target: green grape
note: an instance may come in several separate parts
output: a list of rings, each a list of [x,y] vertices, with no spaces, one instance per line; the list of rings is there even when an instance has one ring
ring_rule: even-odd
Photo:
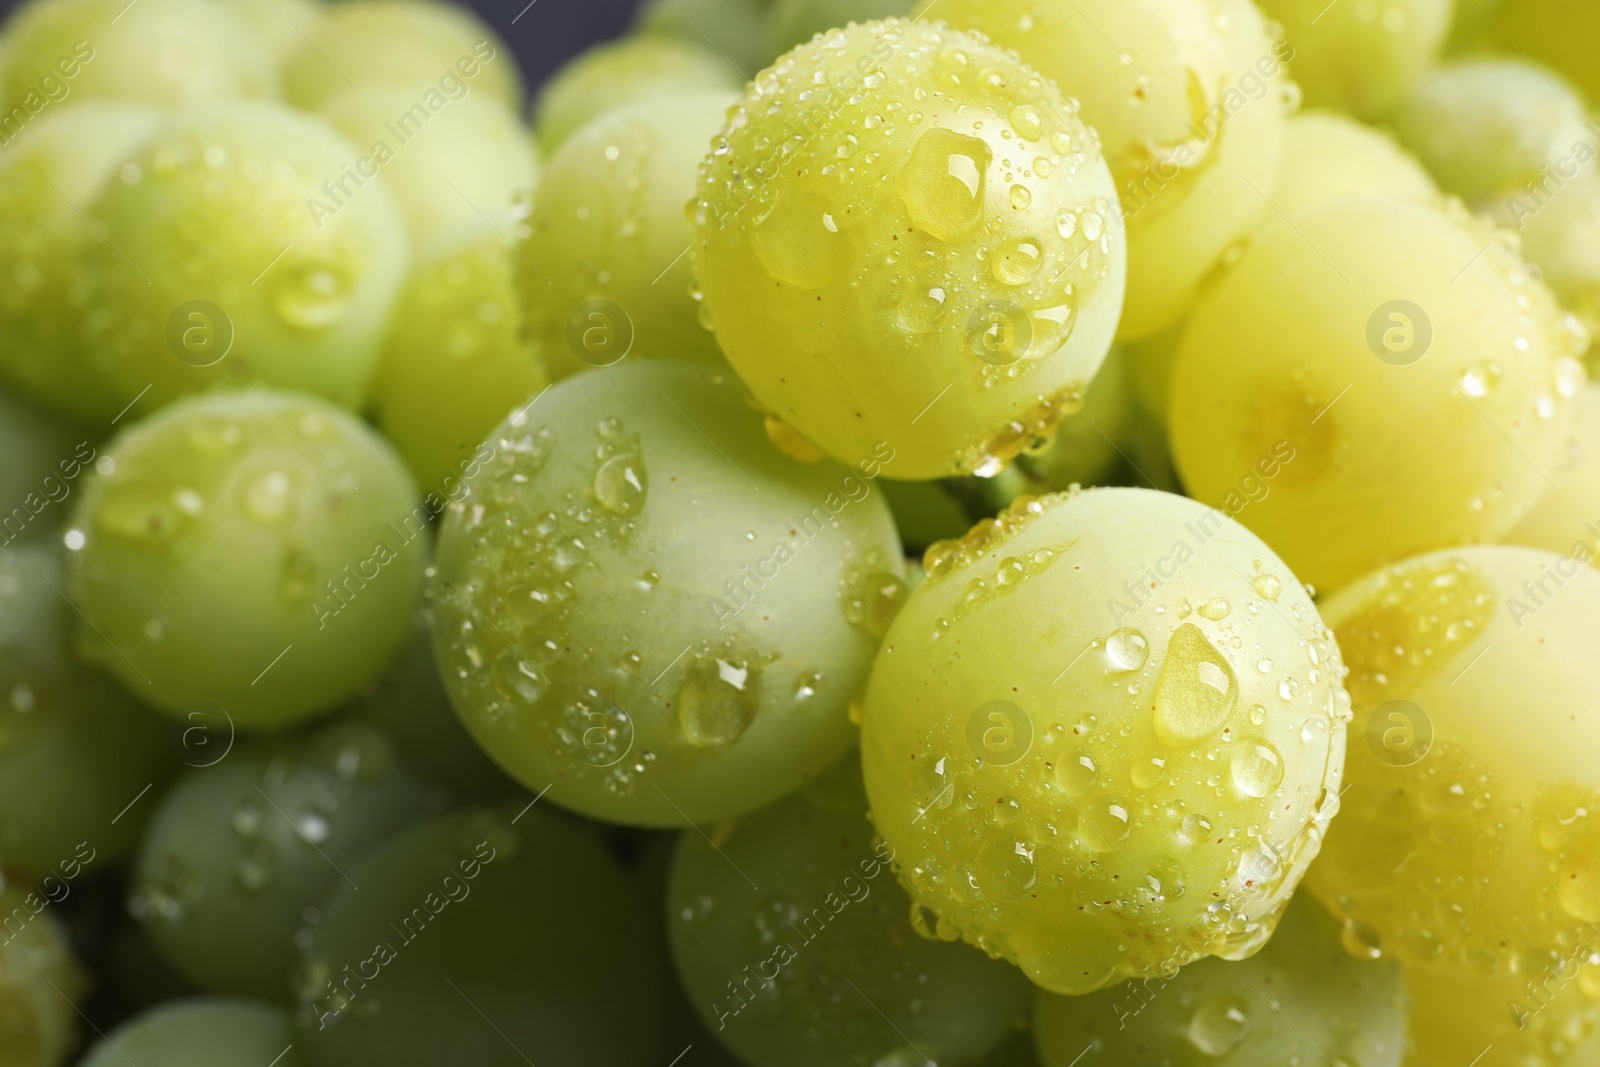
[[[1391,0],[1379,11],[1372,4],[1328,3],[1324,0],[1263,0],[1260,5],[1265,15],[1281,24],[1292,54],[1290,72],[1310,105],[1346,111],[1368,119],[1384,115],[1436,61],[1450,29],[1455,0]]]
[[[1196,289],[1226,249],[1242,238],[1269,212],[1266,197],[1276,182],[1285,114],[1293,97],[1282,71],[1288,50],[1275,41],[1256,7],[1246,0],[923,0],[922,9],[961,27],[981,31],[1018,54],[1082,104],[1082,116],[1098,133],[1122,202],[1128,249],[1127,299],[1117,335],[1124,340],[1143,338],[1175,323],[1193,302]]]
[[[144,0],[132,6],[124,0],[28,0],[6,23],[6,62],[0,72],[0,106],[4,111],[3,129],[7,138],[44,110],[70,100],[111,99],[166,106],[238,99],[271,99],[279,96],[279,79],[271,57],[246,26],[221,4],[209,0]]]
[[[143,392],[137,411],[148,412],[186,393],[221,383],[244,385],[256,379],[325,396],[350,408],[360,405],[408,259],[405,229],[392,196],[380,182],[353,186],[347,179],[360,153],[323,121],[277,104],[238,103],[200,106],[176,113],[119,171],[90,213],[107,240],[88,243],[83,268],[88,293],[83,336],[96,373],[129,399]]]
[[[1326,602],[1322,610],[1345,655],[1354,715],[1349,727],[1349,792],[1306,884],[1345,924],[1353,946],[1440,974],[1517,976],[1534,960],[1595,937],[1600,914],[1600,826],[1592,821],[1600,779],[1592,754],[1600,740],[1600,723],[1592,713],[1600,686],[1591,672],[1570,668],[1589,654],[1589,630],[1600,607],[1600,574],[1585,565],[1588,549],[1569,557],[1515,546],[1477,546],[1428,554],[1363,577]]]
[[[32,890],[21,884],[0,882],[0,913],[3,917],[4,936],[0,940],[0,1061],[8,1067],[58,1067],[77,1042],[78,1016],[74,1007],[88,991],[88,977],[76,964],[43,889]]]
[[[879,485],[892,514],[903,545],[918,555],[936,541],[958,537],[970,527],[971,520],[957,498],[941,484],[936,482],[909,482],[886,480]]]
[[[1588,344],[1580,324],[1563,312],[1502,235],[1456,206],[1374,196],[1330,204],[1265,229],[1198,307],[1184,336],[1173,372],[1169,421],[1174,456],[1186,487],[1197,499],[1222,506],[1278,550],[1303,580],[1334,589],[1384,562],[1451,543],[1498,539],[1510,530],[1549,485],[1541,471],[1553,465],[1568,436],[1585,374],[1576,358]]]
[[[46,113],[0,154],[0,371],[20,388],[67,417],[104,428],[135,396],[144,383],[124,395],[92,374],[78,333],[87,298],[80,261],[85,249],[100,239],[85,214],[118,166],[156,127],[160,112],[146,106],[105,101],[89,101]]]
[[[538,162],[535,146],[516,113],[495,97],[469,93],[464,83],[437,114],[409,110],[415,101],[411,89],[387,84],[344,92],[328,98],[318,109],[356,145],[367,149],[356,169],[381,171],[383,183],[393,192],[417,250],[431,250],[436,241],[468,226],[490,233],[510,231],[519,203],[525,204],[537,181]]]
[[[1336,811],[1348,711],[1338,650],[1299,581],[1266,545],[1221,512],[1175,495],[1135,489],[1095,489],[1016,501],[1006,512],[927,552],[928,578],[908,600],[879,654],[866,693],[862,727],[863,762],[874,822],[891,847],[924,926],[1017,963],[1035,983],[1053,992],[1079,996],[1130,978],[1158,977],[1202,956],[1243,959],[1265,944]]]
[[[1600,38],[1600,8],[1586,0],[1471,0],[1457,5],[1455,33],[1457,51],[1470,52],[1494,51],[1517,55],[1555,68],[1574,81],[1591,100],[1600,100],[1600,68],[1593,62],[1594,42]]]
[[[1574,89],[1548,72],[1521,60],[1488,58],[1453,61],[1426,73],[1387,119],[1403,143],[1415,153],[1444,188],[1478,205],[1496,197],[1531,196],[1535,189],[1575,179],[1600,151],[1600,131],[1588,121],[1584,103]]]
[[[1114,348],[1088,387],[1079,411],[1064,418],[1053,443],[1048,450],[1037,456],[1024,458],[1021,465],[1040,478],[1050,490],[1063,490],[1074,484],[1089,485],[1103,483],[1121,457],[1117,446],[1130,412],[1129,392],[1124,365],[1126,357]]]
[[[1600,384],[1589,384],[1579,395],[1573,437],[1560,461],[1547,472],[1553,483],[1517,526],[1504,539],[1507,543],[1524,545],[1562,554],[1572,554],[1581,542],[1592,552],[1600,551]]]
[[[99,671],[78,663],[70,653],[71,638],[80,618],[65,597],[60,545],[31,545],[0,551],[0,728],[0,860],[8,872],[62,877],[64,863],[98,872],[124,861],[134,850],[151,802],[128,809],[154,783],[164,783],[172,771],[165,723],[136,702]]]
[[[588,830],[543,809],[463,809],[412,825],[372,851],[350,872],[355,885],[337,882],[314,923],[304,970],[298,1040],[311,1067],[383,1064],[389,1067],[497,1067],[519,1063],[661,1067],[659,961],[634,889]]]
[[[410,102],[436,114],[458,96],[470,90],[486,93],[521,114],[525,91],[514,59],[504,40],[466,7],[434,0],[342,0],[327,7],[284,72],[284,92],[291,104],[313,111],[334,95],[353,88],[394,87],[410,92]]]
[[[701,169],[696,218],[695,270],[721,349],[773,421],[776,441],[800,437],[846,463],[868,458],[879,442],[892,441],[897,458],[884,469],[892,478],[925,479],[964,473],[996,474],[1016,454],[1048,437],[1081,396],[1108,349],[1122,300],[1125,253],[1115,193],[1094,135],[1050,81],[979,36],[923,23],[889,20],[858,25],[791,51],[749,88]]]
[[[683,39],[695,45],[703,45],[718,53],[738,75],[741,82],[749,80],[774,58],[767,48],[767,22],[770,0],[644,0],[635,15],[634,30],[641,35]]]
[[[1595,957],[1574,952],[1513,978],[1486,978],[1475,975],[1442,975],[1429,971],[1409,974],[1414,1003],[1409,1028],[1413,1048],[1406,1062],[1408,1067],[1579,1067],[1600,1062],[1600,1008],[1596,1003]]]
[[[646,99],[738,89],[744,80],[729,62],[701,42],[668,37],[640,36],[609,42],[587,50],[562,67],[543,88],[538,99],[535,125],[543,154],[548,160],[566,139],[593,119],[617,107]]]
[[[905,591],[901,550],[890,514],[872,482],[892,447],[857,472],[834,464],[800,465],[771,449],[730,374],[674,361],[646,361],[573,377],[499,426],[484,443],[490,454],[442,525],[434,588],[435,644],[446,688],[470,731],[495,760],[522,784],[588,816],[631,825],[673,826],[733,816],[786,794],[835,760],[852,741],[846,710]]]
[[[827,31],[844,27],[853,23],[899,16],[909,16],[916,5],[915,0],[774,0],[768,19],[766,53],[771,56],[779,56]]]
[[[1525,193],[1510,197],[1493,211],[1502,224],[1520,231],[1524,255],[1530,264],[1536,265],[1563,307],[1575,314],[1593,339],[1600,336],[1600,180],[1588,175],[1581,180],[1558,188],[1554,193]],[[1593,362],[1593,348],[1587,360]]]
[[[224,998],[193,998],[163,1004],[126,1021],[108,1036],[102,1038],[81,1062],[78,1067],[236,1067],[305,1067],[290,1017],[280,1008],[247,1000]]]
[[[711,91],[639,101],[610,110],[567,139],[547,166],[515,264],[530,335],[537,341],[554,378],[615,362],[630,353],[722,363],[714,337],[701,325],[688,252],[692,234],[683,205],[694,193],[697,168],[737,94]],[[605,323],[600,334],[591,330],[590,323]]]
[[[419,595],[427,543],[427,511],[413,504],[416,488],[388,444],[350,414],[314,398],[257,389],[238,393],[211,393],[172,405],[118,437],[97,461],[66,536],[84,650],[143,698],[181,719],[194,701],[214,702],[244,729],[284,728],[352,696],[402,646]]]
[[[1291,216],[1325,204],[1366,195],[1387,195],[1431,201],[1440,191],[1424,167],[1383,132],[1331,111],[1306,111],[1291,117],[1286,124],[1283,161],[1273,203],[1279,211]]]
[[[461,494],[461,479],[478,468],[478,446],[500,420],[549,384],[538,345],[524,335],[522,311],[516,294],[512,251],[504,241],[473,221],[416,263],[399,298],[374,387],[378,423],[405,459],[417,481],[431,491],[425,505],[436,515]]]
[[[1211,959],[1197,962],[1170,976],[1129,983],[1084,997],[1061,997],[1040,991],[1035,1026],[1044,1067],[1115,1065],[1119,1067],[1182,1067],[1214,1064],[1218,1067],[1253,1067],[1266,1064],[1358,1064],[1362,1067],[1400,1067],[1405,1050],[1408,997],[1401,970],[1395,963],[1354,959],[1341,945],[1341,927],[1318,905],[1302,893],[1291,902],[1275,934],[1260,953],[1240,964]]]
[[[303,47],[308,36],[315,33],[326,10],[323,0],[216,0],[247,27],[281,70],[294,58]]]
[[[1027,1010],[1031,988],[1022,973],[971,948],[917,935],[907,917],[912,905],[890,871],[895,852],[877,839],[869,821],[855,752],[823,782],[744,820],[714,846],[690,830],[680,836],[666,904],[673,957],[695,1011],[720,1040],[755,1067],[878,1067],[885,1064],[971,1062],[999,1045]]]
[[[96,450],[83,433],[0,388],[0,454],[6,457],[5,465],[0,467],[0,546],[57,537],[68,511],[63,502],[70,496],[84,463],[92,459]]]
[[[288,998],[295,964],[295,935],[307,907],[315,906],[366,850],[425,810],[422,791],[401,767],[393,746],[381,732],[367,725],[339,723],[302,738],[247,744],[180,779],[164,797],[145,836],[134,869],[129,907],[176,970],[200,989],[276,1001]]]

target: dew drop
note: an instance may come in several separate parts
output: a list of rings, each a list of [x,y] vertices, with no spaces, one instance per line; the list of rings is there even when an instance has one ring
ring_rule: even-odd
[[[1265,797],[1281,784],[1284,774],[1282,757],[1271,744],[1262,739],[1245,739],[1235,750],[1231,760],[1231,774],[1236,787],[1247,796],[1258,798]]]
[[[1121,673],[1136,671],[1142,668],[1147,661],[1149,652],[1148,642],[1142,633],[1133,628],[1125,628],[1115,631],[1106,639],[1104,653],[1108,672]]]
[[[1172,747],[1186,747],[1212,735],[1226,722],[1236,708],[1238,696],[1237,679],[1226,661],[1195,624],[1185,623],[1174,632],[1156,686],[1154,724],[1158,739]]]
[[[931,128],[923,134],[913,150],[911,158],[896,180],[896,191],[907,208],[913,225],[941,241],[952,243],[965,237],[982,219],[988,168],[993,157],[987,142],[942,128]]]
[[[1201,1052],[1211,1057],[1222,1057],[1232,1050],[1244,1039],[1249,1027],[1249,1005],[1241,995],[1230,993],[1211,997],[1198,1006],[1190,1020],[1187,1033],[1190,1043]]]
[[[601,505],[611,512],[621,515],[636,515],[643,509],[648,489],[648,476],[641,456],[637,453],[622,453],[607,460],[597,469],[593,482],[593,493]]]

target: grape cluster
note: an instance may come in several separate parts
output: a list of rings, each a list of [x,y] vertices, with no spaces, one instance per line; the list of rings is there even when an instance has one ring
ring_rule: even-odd
[[[1600,1052],[1600,685],[1584,661],[1600,619],[1600,385],[1589,384],[1600,320],[1600,14],[1582,0],[641,0],[628,32],[528,81],[511,47],[548,32],[546,5],[482,15],[436,0],[22,0],[0,40],[0,1067],[591,1067],[1595,1067]]]

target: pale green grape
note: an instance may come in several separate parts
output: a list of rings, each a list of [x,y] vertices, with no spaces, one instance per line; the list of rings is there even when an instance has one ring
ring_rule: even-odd
[[[272,58],[245,25],[222,5],[208,0],[144,0],[129,6],[125,0],[32,0],[19,8],[6,25],[6,61],[0,81],[0,102],[7,137],[46,109],[63,106],[67,100],[112,99],[168,106],[235,99],[277,98],[280,83]]]
[[[842,28],[852,23],[911,14],[916,0],[774,0],[768,19],[766,52],[772,56],[778,56],[826,31]]]
[[[1566,314],[1499,233],[1455,206],[1378,197],[1335,202],[1266,228],[1198,307],[1186,332],[1173,371],[1169,420],[1174,457],[1190,494],[1222,507],[1274,546],[1304,580],[1333,589],[1385,562],[1450,543],[1498,539],[1510,530],[1548,487],[1546,476],[1567,440],[1585,372],[1575,357],[1588,345],[1582,327]]]
[[[1049,80],[981,37],[939,25],[891,20],[858,25],[789,52],[749,88],[701,169],[696,215],[695,268],[710,321],[725,355],[774,422],[774,437],[799,455],[798,435],[843,462],[860,462],[887,440],[897,454],[884,470],[894,478],[925,479],[960,473],[994,474],[1023,449],[1039,444],[1078,401],[1108,349],[1122,301],[1125,249],[1115,192],[1094,135]]]
[[[281,1009],[254,1001],[223,998],[195,998],[166,1003],[129,1020],[98,1041],[78,1067],[237,1067],[302,1067],[306,1064],[289,1015]]]
[[[304,46],[307,36],[315,33],[326,10],[323,0],[216,0],[246,26],[280,69],[296,56]]]
[[[317,108],[332,96],[352,88],[392,87],[410,92],[410,102],[436,114],[465,92],[487,93],[520,113],[524,105],[522,80],[514,58],[505,41],[466,7],[434,0],[343,0],[328,5],[284,73],[284,91],[291,103],[308,110]]]
[[[1545,194],[1584,173],[1596,173],[1591,163],[1600,149],[1600,131],[1587,120],[1584,103],[1572,88],[1547,71],[1517,59],[1470,59],[1450,62],[1426,73],[1388,119],[1403,143],[1416,154],[1445,189],[1477,204],[1529,195],[1526,182],[1542,188]]]
[[[94,458],[95,448],[86,434],[44,412],[10,392],[0,389],[0,455],[7,458],[0,470],[0,546],[57,537],[70,509],[64,502],[71,494],[85,462]]]
[[[355,693],[401,647],[419,596],[429,517],[399,459],[380,437],[342,410],[310,397],[257,390],[210,394],[173,404],[117,438],[97,461],[67,533],[75,602],[86,620],[80,634],[86,653],[112,671],[129,689],[180,719],[196,700],[217,704],[242,728],[280,728],[331,707]]]
[[[1289,51],[1274,40],[1256,7],[1246,0],[923,0],[920,8],[955,25],[983,32],[1056,81],[1063,93],[1082,102],[1082,118],[1098,132],[1125,215],[1128,252],[1127,302],[1118,331],[1122,340],[1146,337],[1174,323],[1193,302],[1196,288],[1225,250],[1247,234],[1269,210],[1265,199],[1276,181],[1288,95],[1282,68]]]
[[[694,1010],[719,1039],[755,1067],[876,1067],[881,1064],[971,1062],[998,1046],[1026,1013],[1032,990],[1022,973],[967,946],[918,936],[909,920],[911,903],[894,879],[894,851],[877,839],[865,811],[858,759],[853,751],[830,779],[743,820],[714,848],[692,830],[680,836],[667,902],[673,956]]]
[[[1442,975],[1432,971],[1407,972],[1414,1000],[1409,1030],[1413,1048],[1406,1061],[1407,1067],[1557,1067],[1580,1067],[1600,1062],[1600,1003],[1596,1003],[1597,960],[1585,945],[1560,957],[1553,957],[1515,977],[1485,978],[1476,974]]]
[[[327,99],[318,109],[361,150],[361,159],[351,161],[360,175],[376,171],[394,194],[419,254],[432,248],[437,240],[469,226],[489,236],[510,231],[520,203],[524,206],[537,180],[538,165],[534,143],[515,112],[500,100],[485,94],[459,95],[433,115],[426,107],[413,112],[414,94],[404,86],[384,85],[343,92]]]
[[[1592,622],[1600,611],[1600,574],[1577,559],[1520,547],[1479,546],[1428,554],[1363,577],[1326,602],[1322,611],[1344,652],[1354,713],[1349,729],[1349,792],[1306,884],[1347,926],[1353,943],[1440,974],[1517,976],[1545,953],[1563,954],[1593,933],[1600,916],[1600,826],[1593,821],[1600,779],[1592,754],[1600,743],[1600,723],[1592,713],[1600,688],[1593,672],[1571,669],[1590,654]]]
[[[313,926],[303,977],[298,1046],[313,1067],[383,1064],[389,1067],[502,1067],[520,1063],[658,1067],[665,1062],[660,1045],[659,961],[636,892],[588,830],[541,807],[521,811],[519,805],[502,809],[464,809],[415,824],[383,843],[350,871],[353,883],[337,882]]]
[[[640,101],[611,110],[568,138],[547,166],[515,265],[531,334],[553,375],[558,378],[632,355],[721,362],[716,341],[700,322],[689,255],[691,228],[684,216],[684,203],[694,195],[697,168],[737,94],[713,91]],[[603,336],[590,332],[597,313],[608,323]]]
[[[1080,410],[1065,417],[1050,449],[1035,457],[1026,457],[1020,464],[1040,478],[1053,490],[1063,490],[1074,484],[1089,485],[1103,483],[1121,458],[1117,445],[1130,414],[1130,401],[1123,356],[1118,349],[1109,355],[1085,393]]]
[[[1592,552],[1600,551],[1600,384],[1590,384],[1580,393],[1572,437],[1559,461],[1547,471],[1553,483],[1517,526],[1504,539],[1507,543],[1524,545],[1566,555],[1574,554],[1582,544]]]
[[[1493,207],[1502,224],[1519,231],[1526,259],[1536,266],[1563,306],[1577,316],[1593,339],[1600,335],[1600,180],[1589,175],[1550,191],[1514,195]],[[1592,346],[1588,360],[1593,363]]]
[[[160,112],[146,106],[105,101],[91,101],[46,112],[0,154],[0,373],[55,410],[78,421],[96,424],[98,433],[134,398],[145,383],[123,394],[91,373],[79,332],[87,296],[79,260],[86,247],[100,239],[84,215],[121,163],[155,128]]]
[[[773,55],[767,49],[766,27],[770,0],[646,0],[638,7],[634,27],[637,34],[683,39],[693,44],[706,46],[721,55],[742,81],[748,80],[769,63]]]
[[[132,699],[99,670],[78,663],[69,648],[80,617],[66,599],[59,545],[33,545],[0,551],[0,860],[8,873],[61,878],[64,869],[85,868],[94,875],[111,869],[133,852],[152,802],[124,811],[149,785],[164,783],[175,767],[164,722]]]
[[[1382,7],[1369,3],[1328,3],[1324,0],[1261,0],[1264,13],[1281,24],[1291,53],[1290,72],[1310,105],[1347,111],[1366,119],[1383,116],[1436,61],[1449,31],[1456,0],[1386,0]]]
[[[543,88],[539,94],[535,124],[543,154],[549,159],[564,141],[584,125],[608,111],[639,100],[740,88],[744,79],[733,65],[702,42],[666,36],[637,36],[599,45],[579,55],[559,70]]]
[[[1282,166],[1272,204],[1280,211],[1291,216],[1325,204],[1365,195],[1389,195],[1430,201],[1440,190],[1423,166],[1383,132],[1332,111],[1306,111],[1291,117],[1286,125]]]
[[[130,399],[148,387],[136,411],[149,412],[180,395],[220,383],[246,384],[256,379],[317,394],[353,408],[361,402],[408,259],[405,228],[391,195],[381,182],[346,183],[344,196],[333,188],[360,154],[323,121],[276,104],[201,105],[175,114],[118,172],[90,213],[107,240],[88,243],[83,267],[88,291],[83,336],[96,374]]]
[[[154,815],[135,864],[129,907],[174,967],[201,990],[277,1000],[288,999],[295,962],[295,934],[308,907],[313,907],[367,849],[425,810],[422,791],[402,768],[388,738],[370,726],[340,723],[300,739],[242,744],[211,766],[193,770],[174,784]]]
[[[43,890],[9,882],[0,886],[0,918],[6,936],[0,940],[0,1061],[11,1067],[58,1067],[76,1043],[79,1021],[74,1004],[82,1001],[88,990],[88,977],[73,960],[66,938]]]
[[[736,815],[790,792],[837,758],[850,745],[849,703],[904,592],[902,555],[890,514],[872,480],[893,449],[859,472],[830,463],[799,465],[771,448],[730,374],[672,361],[646,361],[572,377],[498,427],[485,443],[491,453],[443,524],[434,587],[435,641],[445,685],[469,729],[494,759],[524,785],[557,803],[607,821],[666,827]]]
[[[1018,965],[1039,985],[1059,994],[1086,994],[1131,978],[1157,977],[1202,957],[1245,958],[1265,944],[1336,811],[1348,708],[1338,650],[1301,584],[1270,548],[1222,513],[1178,496],[1138,489],[1096,489],[1017,501],[1005,513],[926,553],[928,579],[910,597],[879,653],[865,697],[861,749],[874,822],[891,847],[925,926],[944,938],[960,937]]]
[[[1260,953],[1241,963],[1201,960],[1172,975],[1132,982],[1083,997],[1062,997],[1040,992],[1035,1024],[1044,1067],[1115,1065],[1119,1067],[1254,1067],[1266,1064],[1358,1064],[1362,1067],[1400,1067],[1405,1049],[1408,998],[1400,967],[1392,963],[1356,959],[1342,947],[1340,925],[1304,893],[1292,901],[1272,939]]]
[[[1577,84],[1591,100],[1600,100],[1600,67],[1594,63],[1594,42],[1600,38],[1600,8],[1587,0],[1471,0],[1457,4],[1455,33],[1457,49],[1466,52],[1495,51],[1553,66]]]

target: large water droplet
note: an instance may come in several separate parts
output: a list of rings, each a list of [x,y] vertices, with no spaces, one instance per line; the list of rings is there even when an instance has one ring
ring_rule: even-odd
[[[1142,633],[1133,628],[1123,628],[1114,632],[1107,638],[1105,646],[1105,656],[1108,672],[1129,672],[1139,670],[1147,662],[1149,650],[1148,642]]]
[[[676,700],[680,726],[685,738],[691,745],[713,747],[729,744],[742,735],[754,717],[757,705],[756,678],[749,666],[724,659],[716,659],[708,663],[698,662],[690,667],[685,680],[678,690]]]
[[[940,128],[933,128],[924,133],[913,150],[912,156],[897,178],[896,190],[907,209],[914,226],[945,242],[955,242],[966,236],[983,217],[987,171],[993,156],[989,147],[983,140]]]
[[[295,479],[287,470],[273,468],[259,472],[245,481],[240,491],[239,500],[240,509],[251,522],[264,526],[280,526],[294,517],[297,492]]]
[[[1240,994],[1229,993],[1211,997],[1199,1005],[1191,1018],[1188,1030],[1188,1039],[1197,1049],[1208,1056],[1222,1057],[1235,1048],[1246,1035],[1249,1025],[1249,1005]]]
[[[1154,725],[1158,738],[1165,744],[1175,747],[1189,746],[1215,733],[1232,714],[1237,704],[1238,692],[1236,677],[1225,659],[1194,623],[1184,623],[1172,636],[1156,687]]]
[[[349,311],[354,289],[354,281],[342,267],[324,260],[314,259],[297,262],[285,262],[273,270],[274,283],[271,302],[275,311],[286,324],[304,330],[326,329],[343,321]]]
[[[979,854],[977,875],[979,888],[987,897],[999,903],[1010,903],[1021,899],[1029,893],[1036,883],[1037,875],[1034,863],[1034,845],[1002,836],[992,841],[983,848]]]
[[[1131,807],[1125,801],[1115,798],[1102,798],[1081,808],[1079,824],[1079,835],[1086,846],[1096,852],[1110,852],[1131,836],[1133,816]]]
[[[1284,774],[1283,762],[1280,754],[1271,744],[1261,739],[1244,739],[1234,753],[1231,760],[1231,774],[1236,787],[1248,796],[1259,798],[1267,796],[1281,784]]]
[[[785,187],[767,213],[758,220],[752,232],[752,242],[757,257],[773,278],[809,290],[823,288],[843,274],[856,255],[855,243],[849,231],[849,216],[845,211],[808,190]]]
[[[1085,795],[1093,788],[1098,776],[1098,769],[1093,759],[1085,752],[1070,753],[1056,766],[1055,779],[1057,787],[1067,796],[1073,798]]]
[[[648,476],[642,457],[637,453],[623,453],[607,460],[597,469],[593,482],[593,493],[600,504],[611,512],[622,515],[634,515],[643,510],[648,490]]]
[[[1031,281],[1038,275],[1044,259],[1043,250],[1039,242],[1029,236],[1006,241],[994,252],[991,264],[993,276],[1003,284],[1010,286],[1021,286]]]

